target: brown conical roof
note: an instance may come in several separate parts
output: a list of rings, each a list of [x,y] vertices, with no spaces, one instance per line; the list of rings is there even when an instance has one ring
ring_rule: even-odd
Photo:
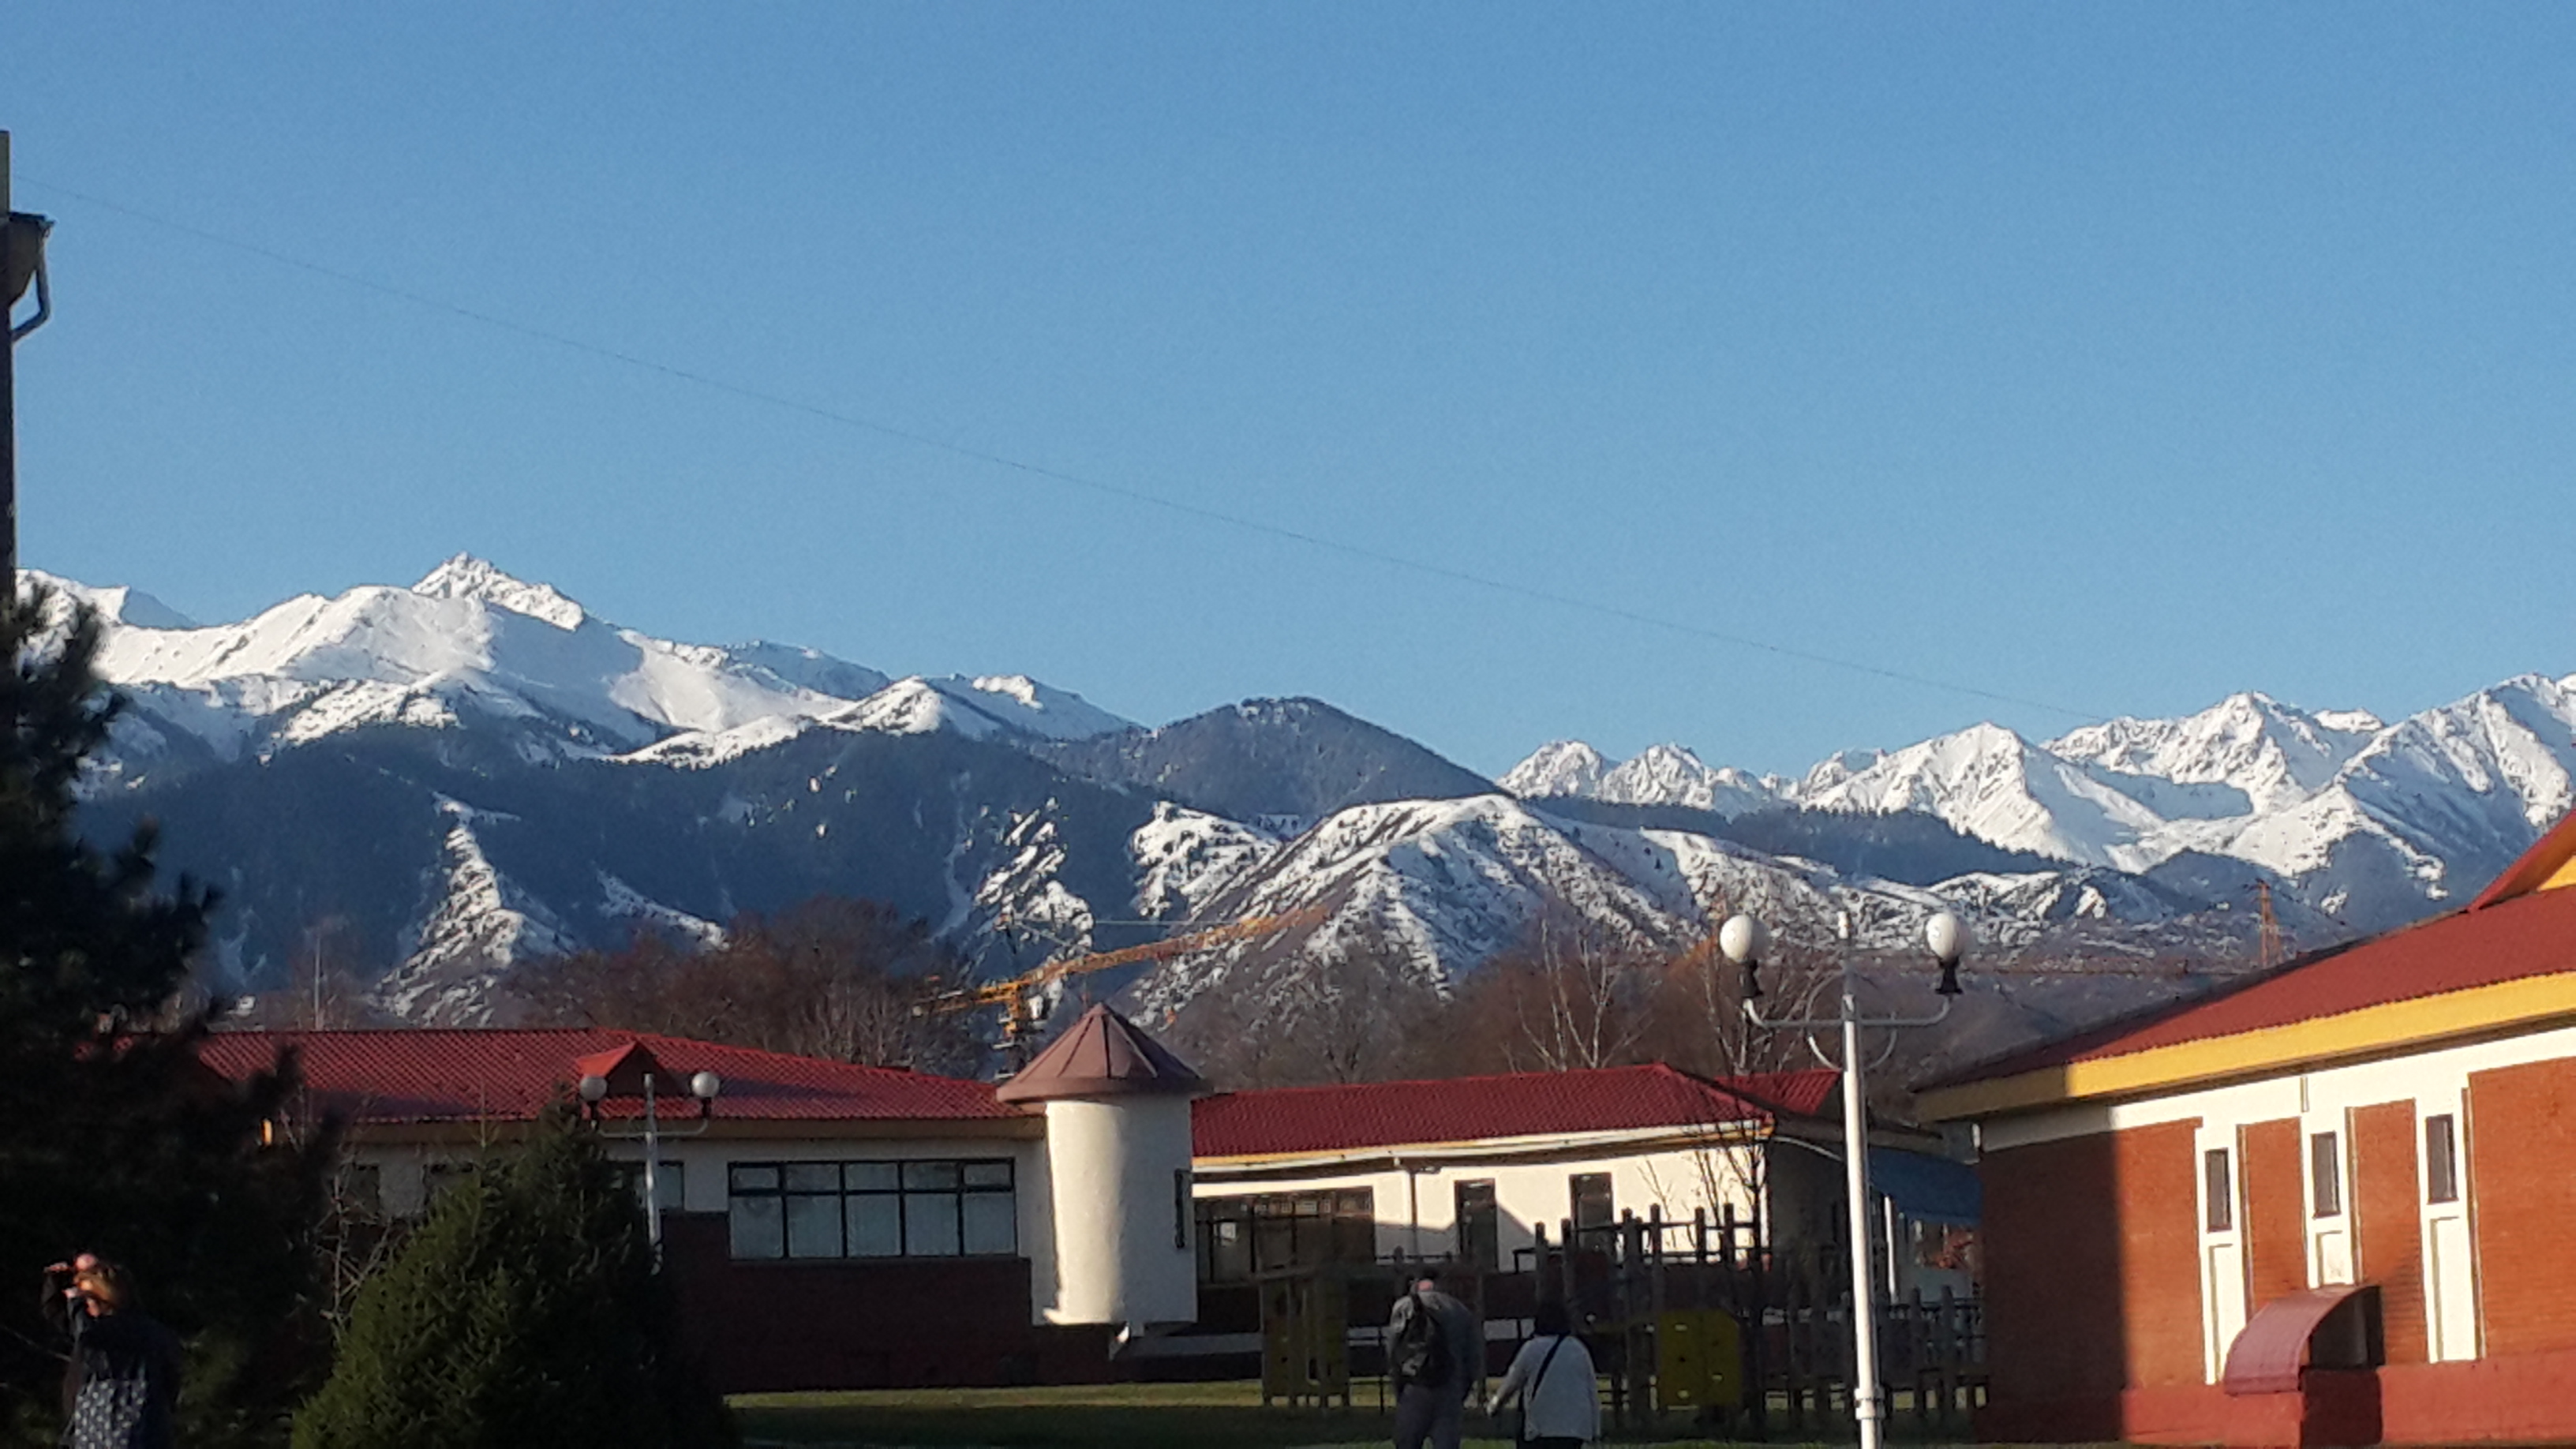
[[[996,1096],[1006,1102],[1153,1094],[1193,1095],[1206,1090],[1206,1082],[1195,1071],[1127,1019],[1103,1005],[1095,1005],[1016,1075],[997,1089]]]

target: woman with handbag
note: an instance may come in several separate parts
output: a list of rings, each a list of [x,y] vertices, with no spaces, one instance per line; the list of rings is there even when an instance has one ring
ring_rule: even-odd
[[[1508,1438],[1541,1449],[1579,1449],[1599,1433],[1599,1407],[1595,1367],[1586,1345],[1572,1334],[1569,1316],[1561,1302],[1540,1302],[1533,1311],[1533,1334],[1521,1346],[1497,1388],[1494,1401],[1499,1406],[1517,1401],[1517,1409],[1500,1412]]]

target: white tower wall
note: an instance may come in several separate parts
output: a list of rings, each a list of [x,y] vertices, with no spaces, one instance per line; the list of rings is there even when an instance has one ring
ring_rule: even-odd
[[[1198,1314],[1188,1178],[1192,1145],[1190,1099],[1181,1093],[1050,1099],[1045,1106],[1055,1239],[1056,1295],[1045,1317],[1057,1323],[1146,1325],[1191,1322]]]

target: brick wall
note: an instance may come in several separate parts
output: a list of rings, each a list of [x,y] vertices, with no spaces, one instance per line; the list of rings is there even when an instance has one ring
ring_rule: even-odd
[[[1980,1166],[1985,1189],[1986,1298],[1992,1399],[2006,1408],[2079,1401],[2097,1405],[2107,1437],[2117,1437],[2120,1394],[2127,1389],[2201,1383],[2195,1121],[2067,1139],[1991,1153]]]
[[[2474,1073],[2469,1077],[2469,1183],[2475,1235],[2485,1354],[2491,1357],[2576,1348],[2576,1187],[2576,1060],[2562,1059]]]
[[[2356,1267],[2358,1281],[2379,1285],[2387,1363],[2422,1363],[2428,1356],[2423,1279],[2422,1220],[2417,1179],[2416,1114],[2412,1100],[2361,1107],[2350,1113],[2359,1258]]]
[[[2275,1299],[2307,1288],[2307,1219],[2301,1158],[2304,1148],[2300,1122],[2291,1118],[2247,1125],[2240,1132],[2248,1288],[2255,1309]]]
[[[1008,1384],[1108,1376],[1107,1331],[1033,1327],[1030,1266],[1022,1259],[897,1260],[882,1262],[734,1262],[728,1254],[726,1218],[720,1214],[665,1215],[665,1255],[690,1345],[719,1389],[729,1393],[806,1389]]]

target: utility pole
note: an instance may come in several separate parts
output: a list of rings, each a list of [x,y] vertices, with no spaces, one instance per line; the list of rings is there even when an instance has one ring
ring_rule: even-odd
[[[44,324],[50,317],[50,292],[44,266],[44,246],[51,220],[11,209],[9,133],[0,130],[0,214],[6,217],[5,230],[0,230],[0,330],[6,331],[6,345],[0,345],[0,575],[14,591],[18,561],[14,408],[14,344]],[[37,300],[36,312],[22,324],[7,316],[33,281]]]

